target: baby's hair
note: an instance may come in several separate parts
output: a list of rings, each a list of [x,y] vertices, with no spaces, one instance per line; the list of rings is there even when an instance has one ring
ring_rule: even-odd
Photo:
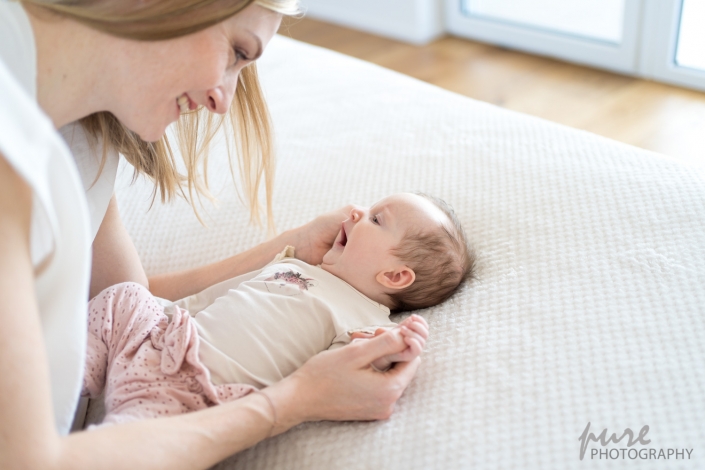
[[[403,311],[420,309],[439,304],[451,296],[463,281],[473,279],[475,275],[476,254],[469,246],[463,229],[452,208],[443,199],[417,192],[415,194],[429,200],[447,216],[448,221],[432,229],[424,227],[409,230],[402,239],[399,245],[392,250],[392,254],[408,265],[416,274],[415,280],[410,286],[388,295],[394,306],[393,311]]]

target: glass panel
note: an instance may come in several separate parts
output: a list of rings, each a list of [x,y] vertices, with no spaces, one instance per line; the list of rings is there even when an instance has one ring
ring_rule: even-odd
[[[702,0],[683,0],[678,38],[678,44],[676,56],[676,63],[680,66],[698,69],[705,70],[705,27],[705,2]]]
[[[480,17],[519,24],[540,29],[614,43],[620,43],[622,38],[623,17],[625,0],[462,0],[464,15]]]

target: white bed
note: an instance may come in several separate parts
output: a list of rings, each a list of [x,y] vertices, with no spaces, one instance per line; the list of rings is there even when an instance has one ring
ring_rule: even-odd
[[[418,312],[430,323],[431,335],[417,376],[400,401],[395,414],[388,421],[361,423],[310,423],[225,460],[217,469],[356,469],[641,468],[705,468],[705,173],[669,158],[586,133],[477,102],[360,61],[277,36],[259,66],[275,122],[279,152],[274,209],[279,230],[296,226],[327,210],[352,202],[367,204],[397,191],[421,190],[442,197],[454,207],[479,255],[479,279],[442,305]],[[246,225],[247,214],[232,188],[224,157],[213,161],[213,185],[219,189],[220,207],[207,209],[208,229],[201,227],[184,202],[148,209],[151,188],[141,183],[125,192],[131,173],[122,169],[118,197],[121,211],[149,274],[215,261],[264,240],[265,231]],[[689,460],[591,460],[592,443],[581,462],[579,437],[589,421],[595,434],[608,427],[610,433],[649,426],[650,445],[635,444],[633,448],[694,449]]]

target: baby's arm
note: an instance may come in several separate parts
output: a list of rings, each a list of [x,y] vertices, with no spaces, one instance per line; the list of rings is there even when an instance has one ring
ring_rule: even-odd
[[[399,344],[400,352],[382,357],[374,361],[371,366],[379,371],[385,371],[389,369],[394,362],[406,362],[411,361],[420,355],[425,345],[425,342],[428,337],[428,326],[425,320],[421,317],[414,314],[405,320],[396,327],[390,329],[380,328],[375,332],[374,336],[378,336],[382,334],[389,334],[394,336],[398,340]],[[368,339],[373,336],[363,333],[353,333],[352,340],[361,339]]]

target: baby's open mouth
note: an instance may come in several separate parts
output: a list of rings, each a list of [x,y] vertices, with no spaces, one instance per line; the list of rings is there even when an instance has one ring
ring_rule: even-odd
[[[347,238],[345,229],[344,225],[341,225],[341,238],[339,244],[340,242],[341,246],[345,247],[347,243]]]

